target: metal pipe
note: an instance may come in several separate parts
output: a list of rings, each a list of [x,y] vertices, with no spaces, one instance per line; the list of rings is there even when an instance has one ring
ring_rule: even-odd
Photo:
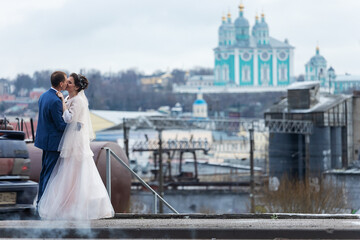
[[[154,212],[156,215],[158,211],[157,208],[157,196],[158,195],[154,194]]]
[[[128,159],[130,159],[129,156],[129,134],[128,130],[130,129],[126,126],[126,120],[127,119],[123,118],[123,130],[124,146],[126,155]]]
[[[106,152],[106,185],[108,194],[110,199],[111,199],[111,162],[110,153],[111,149],[109,148],[105,148]]]
[[[162,130],[160,129],[157,131],[159,132],[158,139],[159,140],[158,144],[159,150],[158,148],[159,154],[159,176],[158,174],[159,190],[160,196],[163,196],[163,180],[164,182],[163,175],[163,170],[162,153]],[[159,212],[162,213],[163,213],[163,206],[161,201],[159,204]]]
[[[33,122],[33,118],[30,118],[31,129],[33,142],[35,142],[34,126]]]
[[[254,179],[254,130],[252,127],[250,130],[249,128],[250,142],[250,190],[251,208],[251,213],[255,213],[254,188],[255,188]]]
[[[17,130],[20,131],[20,119],[18,118],[16,118],[17,122]]]
[[[108,152],[120,163],[134,175],[143,185],[144,186],[161,200],[168,208],[174,212],[174,213],[179,214],[179,212],[177,211],[168,203],[154,190],[137,174],[122,160],[110,149],[111,148],[106,147],[102,149],[104,149]]]
[[[309,182],[310,172],[310,136],[309,134],[305,134],[305,182],[308,187]]]

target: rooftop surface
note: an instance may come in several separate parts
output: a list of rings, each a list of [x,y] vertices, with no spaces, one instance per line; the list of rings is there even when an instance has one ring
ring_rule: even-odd
[[[112,239],[195,239],[358,239],[360,235],[360,224],[359,215],[330,215],[282,214],[263,214],[225,215],[204,215],[200,214],[190,215],[168,215],[163,214],[157,215],[152,214],[144,215],[122,214],[117,214],[114,219],[86,221],[72,221],[6,220],[0,221],[0,238],[71,238]]]

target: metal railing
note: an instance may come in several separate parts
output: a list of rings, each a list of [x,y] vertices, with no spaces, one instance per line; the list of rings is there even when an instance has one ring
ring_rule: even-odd
[[[111,200],[111,156],[112,156],[127,169],[150,191],[154,194],[154,213],[156,214],[158,213],[157,206],[158,199],[165,204],[168,208],[174,212],[174,213],[179,214],[179,212],[177,211],[168,203],[153,189],[138,175],[120,158],[109,148],[105,147],[101,149],[104,149],[106,152],[106,187],[110,198]]]

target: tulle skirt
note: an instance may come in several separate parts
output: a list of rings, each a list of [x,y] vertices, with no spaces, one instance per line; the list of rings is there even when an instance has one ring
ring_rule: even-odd
[[[44,219],[81,220],[86,220],[114,217],[114,210],[105,187],[102,181],[92,156],[92,153],[89,146],[90,151],[72,151],[72,154],[65,157],[60,157],[54,168],[44,192],[39,202],[38,209],[40,217]]]

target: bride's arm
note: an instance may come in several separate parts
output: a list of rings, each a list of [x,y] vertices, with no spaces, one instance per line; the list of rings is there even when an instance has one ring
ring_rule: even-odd
[[[66,123],[70,123],[74,121],[79,121],[79,115],[81,115],[81,103],[78,98],[77,98],[73,100],[67,108],[65,105],[65,109],[63,113],[63,118]]]

